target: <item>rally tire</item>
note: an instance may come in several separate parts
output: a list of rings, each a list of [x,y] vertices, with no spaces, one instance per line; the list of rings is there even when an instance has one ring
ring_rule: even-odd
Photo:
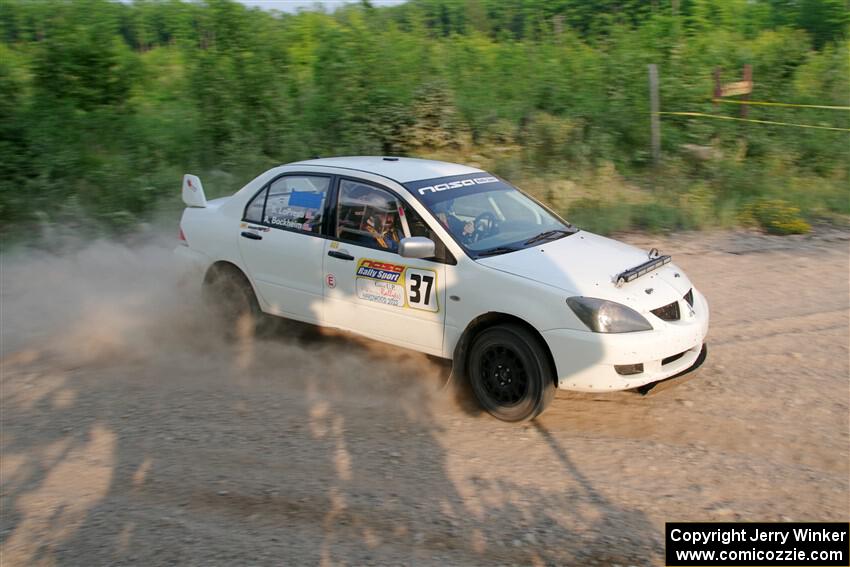
[[[248,338],[265,333],[268,326],[268,318],[262,311],[257,300],[254,290],[247,278],[239,269],[231,266],[211,269],[205,278],[203,290],[205,303],[209,308],[212,315],[224,330],[225,337],[229,339]]]
[[[514,422],[530,420],[541,414],[554,398],[555,388],[554,372],[545,348],[533,333],[519,325],[506,324],[491,327],[478,334],[472,342],[468,359],[468,377],[473,393],[484,410],[500,420]]]

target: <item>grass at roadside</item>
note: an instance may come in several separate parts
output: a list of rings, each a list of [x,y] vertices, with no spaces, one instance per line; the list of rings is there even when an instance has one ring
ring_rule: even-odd
[[[806,234],[813,224],[826,224],[844,227],[850,226],[850,186],[846,169],[833,172],[830,177],[821,177],[795,170],[780,159],[765,167],[721,157],[703,163],[670,158],[659,169],[622,174],[613,163],[605,160],[575,168],[566,165],[548,164],[552,172],[540,173],[522,148],[502,146],[450,152],[432,152],[421,156],[475,165],[502,176],[548,205],[572,223],[593,232],[605,234],[627,231],[663,232],[743,227],[755,227],[771,234]]]

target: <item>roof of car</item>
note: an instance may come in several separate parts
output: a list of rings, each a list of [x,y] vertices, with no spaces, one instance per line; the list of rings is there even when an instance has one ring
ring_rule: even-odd
[[[413,158],[384,156],[349,156],[345,157],[322,158],[300,161],[289,165],[311,165],[324,166],[348,169],[377,174],[404,184],[413,181],[482,172],[481,169],[453,163],[440,161]]]

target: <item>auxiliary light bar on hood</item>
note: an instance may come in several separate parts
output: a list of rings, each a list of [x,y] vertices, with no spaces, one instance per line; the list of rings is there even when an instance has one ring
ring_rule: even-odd
[[[672,258],[668,255],[661,256],[657,248],[652,248],[649,253],[650,260],[616,275],[614,279],[616,287],[619,287],[626,283],[633,281],[646,274],[666,264],[671,262]]]

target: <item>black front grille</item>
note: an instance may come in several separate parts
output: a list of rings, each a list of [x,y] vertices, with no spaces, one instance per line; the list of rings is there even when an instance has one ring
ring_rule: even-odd
[[[689,290],[684,296],[685,301],[687,302],[690,307],[693,307],[694,303],[693,298],[693,291],[694,290],[690,289]]]
[[[680,311],[678,302],[674,302],[651,311],[651,312],[662,320],[669,321],[676,321],[680,319]]]
[[[666,365],[679,359],[685,355],[687,351],[682,352],[668,357],[663,359],[662,360],[662,366]]]

